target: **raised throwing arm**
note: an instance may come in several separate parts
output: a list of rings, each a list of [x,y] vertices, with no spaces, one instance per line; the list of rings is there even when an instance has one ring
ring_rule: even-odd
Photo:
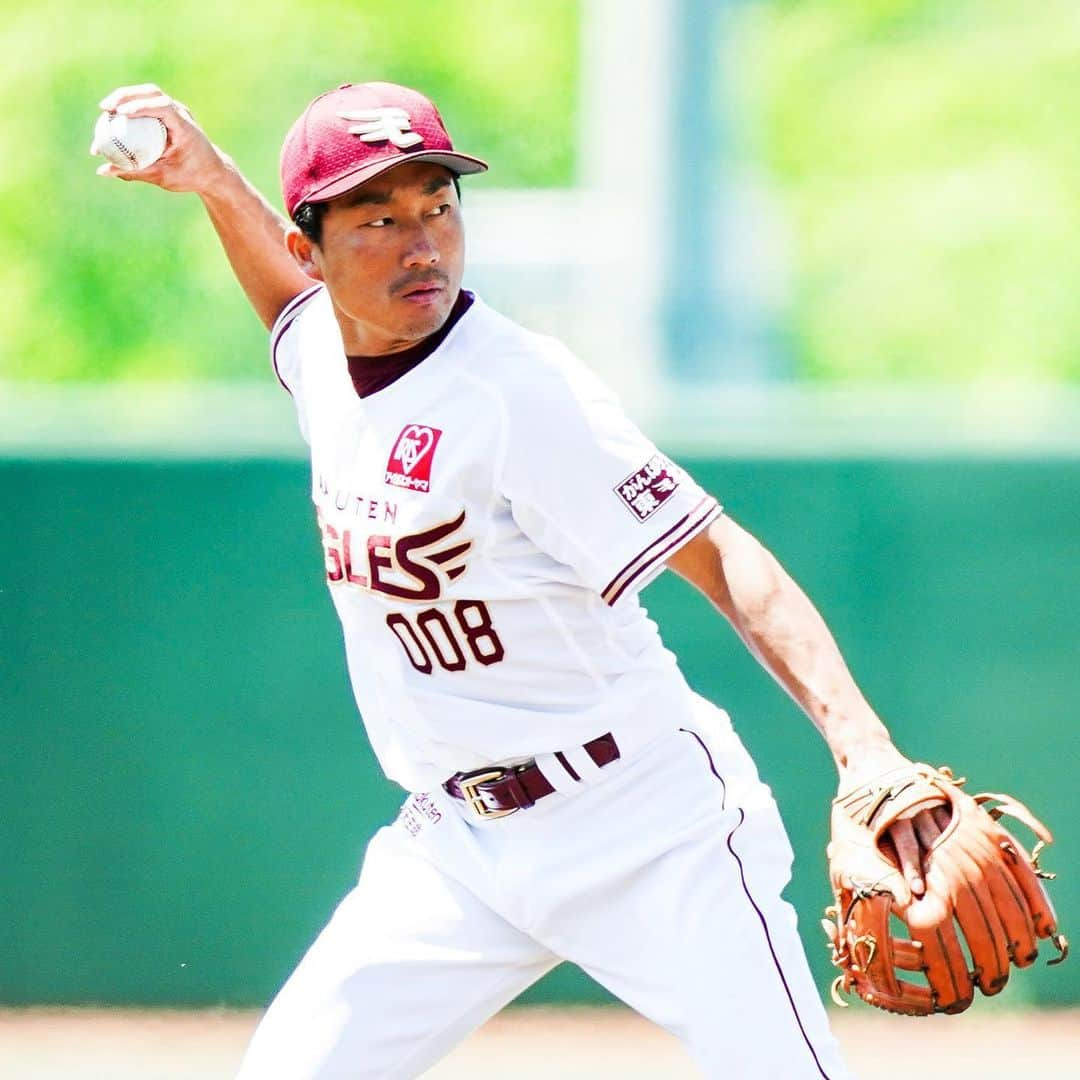
[[[148,183],[170,191],[195,193],[201,198],[235,275],[261,321],[269,329],[288,301],[313,283],[290,257],[284,239],[291,224],[248,182],[230,158],[208,139],[186,106],[168,96],[154,83],[118,88],[100,102],[101,109],[133,116],[153,116],[161,120],[169,132],[165,154],[145,169],[125,172],[108,163],[97,169],[100,175]]]

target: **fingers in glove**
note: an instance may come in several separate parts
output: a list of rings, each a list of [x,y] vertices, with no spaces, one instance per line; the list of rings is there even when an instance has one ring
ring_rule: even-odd
[[[1008,980],[1010,959],[1008,947],[1009,938],[996,909],[987,878],[991,866],[980,864],[981,853],[975,845],[968,847],[954,842],[938,852],[935,858],[935,867],[931,877],[931,888],[937,887],[940,873],[941,888],[948,890],[955,905],[956,916],[974,967],[974,976],[984,994],[991,995],[1000,991]]]
[[[951,903],[931,890],[923,900],[915,901],[905,916],[913,939],[921,945],[925,974],[933,995],[936,1009],[953,1014],[962,1011],[970,1005],[974,996],[974,987],[953,921]]]
[[[948,807],[936,807],[928,811],[933,817],[941,832],[944,832],[950,823],[951,817],[950,811]]]
[[[1029,966],[1037,957],[1037,942],[1034,922],[1024,894],[1015,880],[1005,859],[1005,854],[997,845],[996,836],[979,829],[973,831],[971,843],[973,849],[980,851],[986,874],[986,881],[996,909],[1009,940],[1008,947],[1012,962],[1020,967]]]
[[[1004,829],[1000,829],[1001,837],[999,844],[1005,856],[1006,864],[1014,880],[1022,892],[1031,915],[1036,934],[1040,937],[1050,937],[1056,933],[1056,916],[1052,905],[1039,879],[1031,868],[1029,856],[1020,844]]]
[[[893,844],[902,874],[913,894],[917,897],[922,896],[925,890],[925,884],[923,879],[922,858],[918,840],[911,820],[898,820],[890,828],[888,834]]]
[[[927,856],[934,844],[942,834],[942,830],[939,826],[936,819],[931,811],[923,811],[916,815],[912,822],[920,845]],[[922,863],[925,868],[925,855]]]
[[[1037,958],[1038,948],[1034,922],[1025,902],[1008,870],[996,865],[988,876],[988,882],[995,904],[1009,940],[1010,959],[1019,967],[1029,966]]]

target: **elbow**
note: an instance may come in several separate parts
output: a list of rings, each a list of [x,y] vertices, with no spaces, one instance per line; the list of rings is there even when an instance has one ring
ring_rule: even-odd
[[[759,626],[768,620],[768,614],[783,591],[778,565],[767,549],[752,535],[725,516],[710,525],[710,538],[716,549],[718,566],[715,603],[728,618],[745,626]]]
[[[725,515],[721,515],[668,560],[669,566],[706,596],[729,621],[738,626],[758,622],[765,617],[780,589],[775,561],[758,541]]]

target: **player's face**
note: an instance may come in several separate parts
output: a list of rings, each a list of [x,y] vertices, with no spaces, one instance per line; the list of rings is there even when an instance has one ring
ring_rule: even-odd
[[[397,167],[327,204],[319,245],[289,243],[297,256],[309,254],[311,265],[303,269],[326,284],[342,329],[346,354],[379,355],[404,349],[438,330],[448,316],[460,287],[464,262],[464,234],[460,204],[448,169],[429,163],[408,163]]]

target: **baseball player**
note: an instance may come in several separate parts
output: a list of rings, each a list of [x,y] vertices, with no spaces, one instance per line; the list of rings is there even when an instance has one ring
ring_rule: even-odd
[[[355,696],[380,764],[408,793],[398,819],[371,839],[359,879],[266,1012],[240,1069],[242,1078],[415,1077],[556,963],[571,960],[635,1009],[680,1037],[707,1077],[791,1079],[847,1077],[804,956],[792,908],[781,898],[793,856],[775,805],[723,711],[691,691],[638,600],[640,589],[668,566],[700,589],[820,730],[836,761],[842,788],[908,764],[853,681],[821,617],[772,555],[628,420],[609,391],[558,341],[521,328],[462,287],[465,247],[458,177],[484,171],[484,161],[455,150],[435,106],[415,90],[384,83],[339,86],[310,103],[286,137],[280,161],[286,222],[206,137],[185,107],[154,86],[122,87],[101,107],[161,119],[169,131],[166,154],[142,172],[98,171],[200,195],[242,288],[271,334],[271,359],[312,453],[311,494]],[[892,825],[888,837],[912,895],[923,894],[926,854],[948,819],[923,806]]]

